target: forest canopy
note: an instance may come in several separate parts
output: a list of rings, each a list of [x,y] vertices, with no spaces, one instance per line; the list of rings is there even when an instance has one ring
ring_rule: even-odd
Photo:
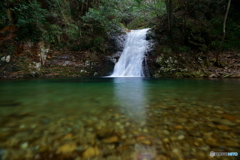
[[[147,27],[151,28],[156,32],[158,41],[163,42],[163,37],[173,44],[178,43],[181,45],[180,50],[185,51],[195,49],[193,50],[203,51],[211,49],[218,50],[222,37],[223,20],[226,12],[228,0],[134,0],[113,0],[109,1],[105,0],[15,0],[4,0],[0,2],[0,13],[1,17],[0,24],[1,52],[17,52],[13,48],[19,47],[19,42],[26,42],[30,41],[34,43],[42,41],[50,44],[52,48],[59,49],[66,47],[71,50],[93,50],[99,52],[104,52],[107,46],[107,42],[110,35],[118,34],[122,32],[124,28],[135,29],[143,28]],[[238,38],[240,36],[239,19],[239,2],[236,0],[232,0],[226,27],[226,43],[224,43],[223,48],[229,50],[238,48],[240,45]]]

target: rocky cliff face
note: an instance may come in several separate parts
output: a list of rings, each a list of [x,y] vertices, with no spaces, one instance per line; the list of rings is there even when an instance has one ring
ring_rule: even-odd
[[[108,54],[109,55],[105,56],[103,65],[101,66],[103,70],[101,73],[105,76],[111,75],[111,74],[113,71],[114,67],[116,63],[120,57],[122,52],[123,51],[126,38],[126,34],[124,33],[125,34],[111,36],[109,41]]]
[[[217,78],[240,77],[240,54],[237,52],[225,52],[220,55],[220,66],[214,66],[215,58],[216,53],[209,53],[204,55],[203,53],[195,53],[193,56],[186,52],[175,52],[167,45],[159,42],[159,35],[156,35],[152,29],[148,33],[147,37],[150,41],[150,45],[146,55],[147,63],[149,70],[150,77],[202,77]]]
[[[126,37],[126,33],[118,36],[112,36],[109,40],[109,46],[105,55],[94,52],[84,51],[56,51],[51,49],[47,44],[41,43],[35,45],[29,44],[24,49],[21,55],[7,54],[0,54],[0,78],[8,79],[21,78],[44,77],[71,77],[94,76],[109,76],[113,71],[115,63],[117,62],[123,50]],[[175,53],[166,45],[158,43],[156,35],[151,29],[148,33],[147,38],[150,42],[143,62],[145,77],[208,77],[212,78],[225,77],[240,77],[240,54],[237,52],[226,52],[220,55],[220,66],[218,67],[214,66],[214,53],[204,57],[200,54],[196,53],[194,57],[184,53]]]
[[[93,76],[107,76],[111,74],[113,70],[115,64],[117,60],[120,56],[123,49],[126,35],[125,34],[117,36],[111,36],[109,40],[109,47],[107,51],[106,50],[106,55],[94,52],[84,51],[71,51],[67,50],[63,51],[57,51],[52,49],[47,45],[42,42],[34,45],[32,44],[23,44],[22,54],[18,55],[0,55],[0,67],[1,69],[0,74],[0,78],[9,79],[22,78],[45,77],[70,77]]]

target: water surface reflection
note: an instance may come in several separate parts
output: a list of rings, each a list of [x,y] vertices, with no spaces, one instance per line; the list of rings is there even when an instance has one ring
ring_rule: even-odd
[[[146,115],[147,97],[147,92],[145,84],[143,78],[133,78],[127,77],[125,78],[114,78],[114,95],[117,101],[118,106],[120,106],[120,110],[127,116],[132,120],[143,123],[145,122]]]

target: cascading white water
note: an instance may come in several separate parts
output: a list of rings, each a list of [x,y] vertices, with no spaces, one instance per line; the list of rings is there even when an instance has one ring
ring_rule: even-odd
[[[114,68],[114,72],[113,73],[110,77],[140,77],[144,76],[143,70],[142,63],[144,59],[144,54],[146,50],[148,43],[148,41],[146,39],[146,34],[149,29],[147,28],[148,29],[134,30],[130,30],[132,31],[127,34],[127,37],[123,52],[119,59]]]

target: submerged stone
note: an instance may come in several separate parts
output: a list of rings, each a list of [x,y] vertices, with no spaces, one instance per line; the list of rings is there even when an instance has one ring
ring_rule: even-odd
[[[177,125],[173,128],[178,129],[182,129],[185,128],[181,125]]]
[[[179,141],[180,140],[182,140],[186,137],[183,135],[182,135],[178,136]]]
[[[208,146],[212,146],[216,147],[220,145],[217,139],[210,137],[205,140],[206,144],[210,145]]]
[[[67,143],[69,144],[65,144],[59,147],[57,151],[57,153],[67,154],[73,152],[75,149],[76,151],[77,145],[74,143]]]
[[[225,140],[225,145],[231,147],[240,147],[240,143],[239,143],[235,141],[229,140]]]
[[[240,119],[240,117],[232,116],[234,115],[225,114],[221,114],[222,117],[231,121],[233,121],[239,119]]]
[[[27,149],[28,145],[28,142],[25,142],[21,144],[21,148],[23,149]]]
[[[226,119],[219,119],[215,118],[214,120],[213,118],[213,122],[215,122],[229,126],[236,126],[237,124],[230,121]]]
[[[217,128],[221,130],[227,130],[232,129],[226,125],[217,125]]]
[[[102,140],[104,143],[115,143],[119,141],[118,137],[116,136],[111,136],[113,137],[106,138]]]
[[[84,151],[82,156],[85,158],[93,157],[94,156],[98,156],[100,154],[100,150],[96,147],[91,147],[89,148]]]
[[[115,89],[108,90],[106,84],[100,84],[104,86],[99,92],[96,88],[97,84],[93,83],[94,93],[86,91],[92,87],[77,83],[78,87],[70,88],[72,84],[65,88],[66,93],[62,92],[56,94],[57,87],[53,92],[58,96],[55,100],[54,96],[38,104],[35,103],[37,99],[27,101],[22,108],[10,109],[12,108],[1,108],[0,115],[0,139],[2,147],[6,150],[5,159],[11,159],[15,153],[14,159],[47,159],[51,160],[60,159],[97,159],[95,160],[111,159],[115,160],[122,159],[126,159],[137,160],[136,157],[149,160],[154,156],[153,160],[184,159],[208,159],[210,150],[223,151],[238,150],[240,143],[239,138],[240,132],[238,114],[239,116],[238,104],[238,100],[234,101],[230,98],[230,105],[224,106],[226,102],[224,98],[219,99],[214,99],[214,104],[205,102],[199,102],[196,100],[192,103],[192,97],[180,98],[187,95],[187,90],[171,92],[167,93],[168,87],[159,89],[154,86],[153,91],[145,83],[145,79],[142,88],[135,90],[130,96],[127,89],[132,89],[130,85],[121,90],[125,83],[120,82],[114,83]],[[106,102],[91,103],[90,97],[100,97],[106,96]],[[146,93],[141,93],[138,97],[138,93],[147,87]],[[224,113],[215,111],[219,109],[213,106],[219,106]],[[195,98],[200,94],[188,93]],[[62,94],[66,94],[66,99],[58,97]],[[131,96],[137,96],[137,99],[127,99]],[[69,94],[68,90],[74,90],[74,94]],[[120,105],[125,99],[130,101]],[[142,146],[135,150],[134,145]],[[133,103],[138,105],[131,106],[127,103]],[[211,104],[212,108],[203,107]],[[134,158],[132,156],[133,152],[137,152]],[[116,102],[119,105],[108,105]],[[101,95],[94,95],[95,91],[97,94],[104,93]],[[154,104],[150,102],[153,98]],[[115,93],[120,91],[123,94]],[[46,92],[46,96],[51,93]],[[208,98],[212,101],[212,96]],[[53,99],[55,103],[50,103]],[[189,108],[189,104],[194,104]],[[156,148],[156,152],[151,150]],[[40,100],[44,99],[41,95]],[[81,93],[82,90],[87,93]],[[235,96],[230,93],[229,96]],[[122,83],[120,87],[118,83]],[[182,99],[177,101],[174,99]],[[140,101],[144,99],[147,101]]]

